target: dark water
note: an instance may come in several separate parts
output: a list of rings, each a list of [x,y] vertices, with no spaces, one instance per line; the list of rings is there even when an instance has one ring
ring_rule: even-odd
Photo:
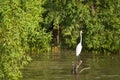
[[[23,74],[23,78],[20,80],[120,80],[120,55],[103,56],[99,56],[91,55],[88,53],[83,53],[80,55],[83,62],[79,69],[80,70],[86,67],[90,67],[92,69],[89,69],[85,70],[78,75],[77,76],[72,74],[71,73],[72,67],[72,63],[73,61],[76,62],[75,52],[74,51],[62,50],[61,52],[57,53],[57,55],[56,56],[50,55],[45,56],[41,55],[36,58],[34,58],[32,62],[22,70]]]

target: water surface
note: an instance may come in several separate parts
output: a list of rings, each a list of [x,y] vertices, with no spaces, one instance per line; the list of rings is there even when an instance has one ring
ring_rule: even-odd
[[[62,50],[62,51],[56,54],[56,56],[53,55],[53,53],[50,55],[45,55],[47,56],[40,55],[33,59],[33,61],[27,66],[22,70],[23,74],[23,78],[20,80],[120,80],[120,55],[102,56],[89,55],[91,54],[89,53],[81,53],[80,58],[81,58],[83,62],[79,69],[80,70],[86,67],[90,67],[92,69],[86,70],[85,70],[78,75],[75,75],[71,74],[72,66],[72,62],[76,62],[75,52],[74,51],[66,50]]]

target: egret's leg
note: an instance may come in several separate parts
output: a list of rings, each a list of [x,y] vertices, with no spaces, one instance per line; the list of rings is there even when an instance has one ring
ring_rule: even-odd
[[[79,56],[77,56],[77,62],[79,62]]]

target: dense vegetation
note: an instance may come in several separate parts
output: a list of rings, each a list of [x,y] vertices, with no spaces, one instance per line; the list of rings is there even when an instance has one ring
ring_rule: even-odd
[[[23,0],[0,0],[0,80],[18,80],[19,77],[21,77],[20,67],[21,68],[31,60],[28,54],[30,51],[34,51],[36,50],[35,49],[39,47],[36,51],[46,51],[48,50],[49,42],[51,38],[50,39],[51,35],[52,34],[46,33],[46,30],[41,28],[39,24],[43,21],[42,14],[44,12],[44,8],[40,7],[44,4],[44,1],[38,0],[40,1],[36,1],[30,0],[29,1]]]
[[[82,30],[83,32],[83,49],[86,51],[93,51],[97,53],[120,53],[120,4],[120,0],[0,0],[0,80],[17,80],[22,76],[20,70],[23,66],[27,64],[31,59],[29,54],[34,54],[34,52],[38,53],[42,52],[46,52],[50,51],[50,43],[52,42],[74,49],[79,41],[79,31]],[[52,32],[55,32],[53,31],[57,31],[57,38],[53,35],[52,37]]]
[[[61,32],[61,36],[63,40],[60,41],[65,41],[64,45],[65,43],[69,47],[75,48],[77,43],[79,42],[79,31],[82,30],[83,30],[83,46],[85,50],[88,50],[96,52],[104,53],[108,52],[113,53],[118,53],[120,50],[119,51],[120,45],[120,23],[120,0],[112,1],[114,0],[68,0],[59,0],[53,1],[55,0],[49,0],[45,7],[47,8],[47,14],[45,19],[47,23],[53,22],[54,27],[56,28],[56,25],[59,25]],[[78,38],[78,42],[76,41]]]

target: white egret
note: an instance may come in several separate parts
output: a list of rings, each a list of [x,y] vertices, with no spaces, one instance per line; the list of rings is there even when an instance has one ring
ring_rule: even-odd
[[[82,48],[82,31],[80,31],[80,43],[77,45],[76,50],[76,56],[78,57],[80,55]]]

